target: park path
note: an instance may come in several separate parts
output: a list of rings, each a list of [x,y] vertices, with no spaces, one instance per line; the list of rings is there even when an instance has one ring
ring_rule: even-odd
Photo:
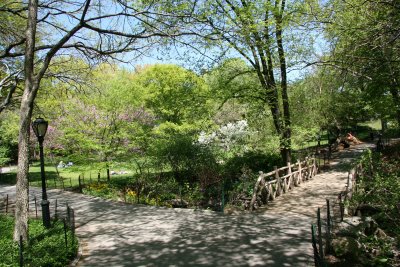
[[[57,190],[49,190],[49,199],[53,205],[56,197],[60,206],[67,201],[75,210],[77,227],[76,232],[80,240],[83,251],[77,266],[277,266],[313,266],[313,254],[310,238],[310,225],[315,222],[316,208],[324,205],[326,198],[334,200],[345,185],[350,162],[361,154],[365,148],[372,147],[368,144],[363,144],[347,150],[336,153],[329,171],[320,174],[272,202],[269,207],[260,209],[253,213],[245,213],[237,215],[229,215],[208,211],[199,211],[188,209],[171,209],[167,208],[125,204],[79,194]],[[15,192],[15,186],[0,186],[0,196],[9,193],[11,197]],[[40,198],[40,189],[31,187],[30,194]]]

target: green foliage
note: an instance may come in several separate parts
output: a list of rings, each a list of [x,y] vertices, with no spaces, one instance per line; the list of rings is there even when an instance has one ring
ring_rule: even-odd
[[[162,124],[154,130],[154,141],[150,144],[149,153],[151,156],[156,157],[162,162],[169,164],[170,167],[178,176],[180,172],[188,171],[191,167],[191,163],[195,160],[196,150],[193,143],[193,130],[191,126],[187,124],[181,125],[177,125],[173,123],[167,122]]]
[[[154,65],[143,70],[138,73],[138,82],[143,86],[146,91],[146,106],[150,108],[159,120],[179,124],[185,122],[189,124],[207,117],[208,109],[207,103],[208,89],[203,80],[194,73],[175,65]]]
[[[8,110],[0,113],[0,166],[10,161],[11,160],[15,160],[16,158],[18,146],[18,125],[19,119],[17,114],[11,110]]]
[[[8,147],[0,146],[0,167],[4,165],[8,162],[9,162],[10,158],[8,157],[9,153],[9,151]]]
[[[273,170],[274,166],[282,166],[282,160],[279,155],[275,154],[266,154],[259,151],[251,151],[245,153],[241,156],[234,157],[228,160],[224,166],[225,174],[226,176],[232,178],[230,179],[235,179],[239,178],[242,174],[242,169],[247,169],[254,173],[258,173],[258,171],[268,172]]]
[[[395,218],[400,219],[397,206],[400,202],[400,177],[399,158],[381,158],[381,154],[373,154],[369,152],[363,156],[363,160],[364,166],[370,166],[371,161],[373,165],[372,169],[366,169],[366,173],[372,173],[372,175],[367,174],[360,178],[359,182],[360,191],[356,195],[354,199],[357,203],[365,203],[377,207],[383,211],[378,215],[379,219],[386,223],[391,221]]]
[[[241,156],[233,157],[226,162],[224,166],[223,175],[225,182],[225,187],[230,203],[237,205],[241,205],[240,197],[248,198],[248,197],[252,196],[254,185],[259,171],[268,172],[273,170],[275,166],[282,166],[282,160],[279,154],[266,154],[260,151],[251,151],[245,153]]]
[[[113,186],[103,182],[95,182],[89,184],[83,189],[83,193],[98,197],[101,197],[106,199],[110,199],[117,200],[118,198],[118,190],[116,190]]]
[[[367,151],[363,156],[361,162],[363,166],[364,174],[357,179],[357,190],[353,196],[350,205],[355,208],[360,204],[369,206],[375,209],[371,214],[364,214],[372,217],[378,224],[379,228],[383,229],[385,233],[391,237],[395,237],[398,245],[398,240],[400,240],[400,231],[399,229],[400,215],[399,211],[400,207],[400,162],[399,149],[400,143],[385,150],[383,154]],[[379,251],[379,254],[371,259],[367,258],[363,261],[369,261],[370,266],[392,266],[393,260],[393,249],[394,243],[388,238],[373,235],[361,237],[361,241],[365,248],[366,253],[373,254],[373,251]]]
[[[398,96],[399,92],[397,80],[400,67],[398,59],[398,54],[400,47],[399,39],[394,37],[393,29],[400,29],[399,19],[400,9],[396,1],[383,2],[379,1],[369,1],[363,4],[356,0],[348,1],[330,1],[327,10],[335,9],[334,13],[329,11],[329,19],[332,23],[325,24],[327,37],[333,43],[332,60],[338,63],[337,67],[342,70],[339,74],[343,80],[353,88],[361,90],[366,99],[376,114],[383,118],[391,117],[399,121],[400,117],[399,101]]]
[[[67,233],[68,247],[67,251],[65,244],[63,223],[60,221],[55,221],[51,229],[46,229],[44,228],[41,221],[29,219],[30,237],[28,244],[24,243],[24,264],[27,266],[65,266],[76,256],[78,245],[77,240],[69,229]],[[13,241],[14,218],[8,216],[0,215],[0,266],[18,266],[19,263],[18,244]]]

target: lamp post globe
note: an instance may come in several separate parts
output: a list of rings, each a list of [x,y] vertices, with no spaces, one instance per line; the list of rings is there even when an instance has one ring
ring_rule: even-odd
[[[37,138],[39,143],[40,159],[41,177],[42,193],[42,199],[41,203],[42,209],[42,213],[43,225],[47,228],[51,227],[50,226],[50,215],[49,202],[47,199],[46,185],[44,165],[44,159],[43,146],[44,136],[46,135],[48,124],[48,122],[42,118],[37,118],[36,120],[32,122],[32,128]]]

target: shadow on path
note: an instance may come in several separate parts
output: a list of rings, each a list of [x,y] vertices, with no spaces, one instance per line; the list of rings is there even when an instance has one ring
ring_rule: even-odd
[[[67,201],[76,211],[77,233],[83,247],[83,256],[77,266],[277,266],[314,266],[310,238],[310,224],[314,223],[316,207],[325,205],[325,198],[335,198],[345,185],[349,166],[352,159],[359,156],[362,150],[370,145],[365,144],[336,154],[330,170],[299,186],[272,202],[269,206],[254,213],[246,213],[239,215],[229,215],[208,211],[197,211],[189,209],[171,209],[167,208],[125,204],[58,190],[48,190],[50,200],[53,206],[57,197],[61,210]],[[0,186],[0,194],[15,193],[15,186]],[[40,188],[31,188],[30,195],[40,197]]]

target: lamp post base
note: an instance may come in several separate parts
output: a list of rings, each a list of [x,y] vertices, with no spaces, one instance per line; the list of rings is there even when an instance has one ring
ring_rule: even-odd
[[[42,200],[41,202],[42,210],[42,214],[43,224],[45,228],[50,228],[51,224],[50,223],[50,216],[49,201],[47,200]]]

